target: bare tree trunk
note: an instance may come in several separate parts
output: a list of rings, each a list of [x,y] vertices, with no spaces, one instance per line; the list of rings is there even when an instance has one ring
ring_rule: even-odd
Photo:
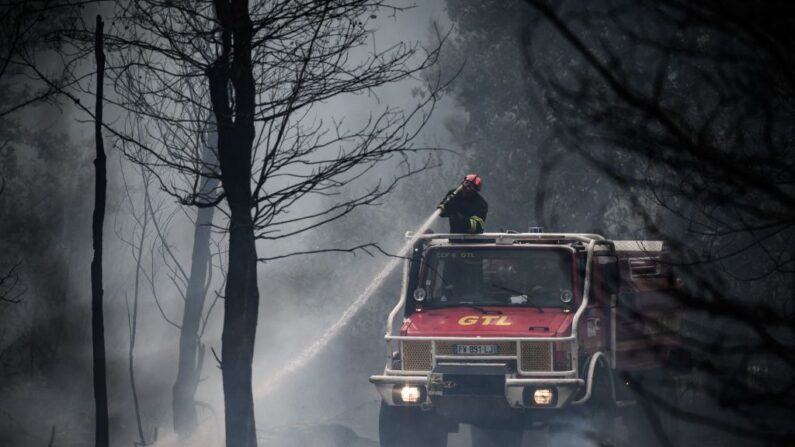
[[[257,446],[252,391],[252,365],[259,299],[256,276],[257,260],[252,220],[249,205],[234,204],[231,215],[229,271],[226,282],[224,324],[222,339],[222,371],[226,419],[226,437],[227,445],[250,447]]]
[[[257,279],[257,257],[252,214],[251,163],[254,136],[255,87],[251,59],[251,48],[253,31],[248,9],[248,2],[244,0],[216,0],[216,14],[221,25],[222,55],[207,72],[211,98],[219,133],[218,150],[221,172],[221,180],[230,212],[229,232],[230,238],[228,271],[224,301],[224,320],[222,338],[222,372],[225,406],[226,446],[252,447],[257,445],[252,390],[252,366],[259,302]],[[230,99],[230,82],[235,100]]]
[[[197,417],[195,403],[195,394],[198,386],[204,358],[204,347],[200,343],[200,326],[207,293],[207,277],[210,266],[210,241],[214,207],[204,207],[198,209],[195,225],[190,274],[185,297],[185,304],[180,334],[178,374],[173,389],[173,407],[174,429],[182,437],[190,436],[195,430],[197,425]],[[216,162],[217,140],[217,132],[213,121],[209,140],[203,152],[203,160],[206,165]],[[217,186],[218,179],[209,178],[204,181],[200,193],[203,197],[211,194]]]
[[[95,445],[103,447],[109,446],[109,434],[106,371],[103,306],[102,249],[107,180],[106,175],[106,158],[101,130],[102,122],[102,106],[105,56],[103,50],[103,24],[101,16],[97,15],[96,22],[95,53],[97,68],[97,85],[95,119],[96,158],[94,162],[96,174],[95,183],[95,201],[92,222],[92,233],[94,256],[91,265],[92,307],[93,385],[94,389],[95,411]]]

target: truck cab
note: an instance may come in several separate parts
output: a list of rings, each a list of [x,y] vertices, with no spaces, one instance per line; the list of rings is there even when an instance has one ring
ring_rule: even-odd
[[[628,400],[621,390],[625,371],[660,369],[677,350],[675,333],[681,318],[679,305],[665,294],[675,283],[664,261],[664,244],[656,241],[610,241],[595,234],[510,233],[479,234],[406,234],[416,240],[404,268],[403,288],[397,304],[389,315],[386,329],[387,361],[383,372],[370,378],[382,397],[380,432],[381,446],[425,445],[445,446],[448,433],[457,431],[460,423],[473,425],[473,445],[492,445],[500,435],[499,445],[520,444],[523,430],[545,424],[554,426],[559,414],[580,407],[595,426],[605,426],[604,418],[614,418],[614,409]],[[609,437],[601,427],[595,435]]]

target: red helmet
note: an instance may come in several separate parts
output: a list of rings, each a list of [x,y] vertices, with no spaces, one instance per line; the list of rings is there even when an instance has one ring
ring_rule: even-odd
[[[465,189],[473,189],[477,191],[481,190],[482,181],[480,177],[476,174],[467,174],[463,182]]]

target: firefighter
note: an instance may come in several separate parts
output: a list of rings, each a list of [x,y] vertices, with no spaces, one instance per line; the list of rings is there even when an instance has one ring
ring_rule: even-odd
[[[488,207],[486,200],[479,194],[482,184],[481,178],[476,174],[469,174],[464,179],[461,185],[456,189],[449,191],[438,207],[441,211],[441,217],[449,217],[450,233],[459,233],[478,234],[483,233]]]

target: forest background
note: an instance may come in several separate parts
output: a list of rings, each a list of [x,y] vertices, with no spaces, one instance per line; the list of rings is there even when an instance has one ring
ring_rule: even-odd
[[[258,242],[266,257],[331,248],[344,250],[262,261],[257,272],[261,301],[253,369],[258,437],[266,439],[307,427],[334,425],[374,440],[378,399],[366,378],[383,367],[382,345],[378,341],[386,312],[397,297],[397,278],[390,278],[353,321],[308,367],[284,379],[275,391],[256,389],[331,325],[389,259],[377,249],[343,251],[375,243],[386,253],[395,253],[404,232],[417,226],[466,172],[480,173],[490,209],[486,228],[523,230],[533,225],[560,232],[596,232],[615,239],[664,239],[688,254],[689,337],[702,355],[697,366],[713,384],[701,387],[695,418],[685,413],[693,427],[691,443],[717,436],[743,443],[760,432],[763,439],[783,439],[792,434],[774,422],[793,414],[793,218],[795,211],[792,108],[795,77],[790,7],[784,2],[762,6],[760,2],[578,2],[438,0],[403,11],[368,11],[371,44],[385,49],[395,42],[417,40],[428,49],[443,42],[437,63],[398,82],[385,84],[364,95],[340,97],[318,105],[318,114],[337,114],[355,125],[388,104],[408,110],[433,96],[435,110],[413,144],[434,150],[408,155],[410,161],[426,167],[371,203],[296,238]],[[89,280],[94,144],[90,117],[74,100],[89,104],[90,76],[70,85],[58,85],[71,35],[52,42],[41,38],[65,26],[93,29],[92,16],[102,12],[111,28],[116,5],[70,2],[78,11],[57,8],[29,24],[21,40],[16,27],[4,26],[4,67],[0,77],[0,190],[0,397],[0,444],[41,446],[53,439],[78,445],[93,438]],[[178,204],[153,176],[122,153],[123,142],[106,131],[109,175],[105,246],[105,299],[110,428],[115,445],[168,440],[174,429],[171,392],[178,370],[179,324],[188,283],[180,271],[190,265],[197,208]],[[196,412],[210,446],[222,442],[223,394],[214,351],[220,353],[222,317],[217,297],[223,294],[227,246],[220,212],[210,239],[211,261],[201,322],[201,377],[196,390]],[[318,195],[299,204],[292,212],[301,214],[367,193],[382,178],[388,182],[406,168],[401,157],[380,164],[333,196]],[[35,7],[3,3],[7,23],[37,17]],[[123,123],[126,117],[109,112],[108,127]],[[92,58],[76,66],[91,75]],[[438,79],[453,79],[437,92]],[[131,370],[138,386],[132,394]]]

